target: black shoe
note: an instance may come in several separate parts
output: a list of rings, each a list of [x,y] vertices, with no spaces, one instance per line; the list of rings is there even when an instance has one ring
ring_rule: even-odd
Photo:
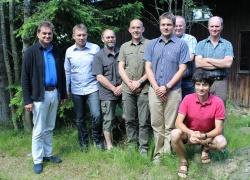
[[[43,171],[43,167],[42,163],[38,163],[40,164],[34,164],[33,169],[33,170],[35,174],[39,174]]]
[[[86,144],[82,144],[84,145],[80,145],[80,148],[81,152],[87,152],[88,150],[88,145]]]
[[[104,145],[101,141],[100,143],[95,143],[96,148],[100,150],[104,150],[105,148],[104,149]]]
[[[142,147],[139,151],[141,156],[146,157],[147,157],[147,151],[148,153],[147,149],[143,148]]]
[[[62,161],[59,157],[53,156],[49,156],[51,157],[43,157],[43,161],[47,161],[48,163],[48,161],[54,163],[61,163]]]

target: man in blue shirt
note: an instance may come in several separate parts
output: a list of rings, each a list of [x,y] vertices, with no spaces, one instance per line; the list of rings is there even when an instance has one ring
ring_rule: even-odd
[[[181,100],[181,83],[180,81],[186,69],[186,64],[189,60],[189,55],[188,48],[187,44],[183,40],[179,38],[174,35],[175,20],[175,16],[170,13],[164,13],[159,17],[160,25],[161,37],[151,40],[145,50],[144,55],[144,59],[146,62],[146,72],[151,85],[149,89],[149,104],[151,116],[151,125],[153,129],[154,133],[155,143],[154,158],[154,162],[158,164],[160,161],[160,156],[164,153],[171,153],[170,139],[170,135],[171,131],[174,127],[174,124],[177,114],[178,107]]]
[[[65,73],[64,73],[62,52],[57,49],[52,43],[53,35],[53,24],[47,21],[43,21],[38,27],[37,32],[38,42],[25,51],[22,68],[22,87],[24,99],[25,110],[33,112],[33,120],[32,143],[32,155],[34,164],[33,169],[36,174],[43,172],[43,161],[49,161],[55,163],[59,163],[63,161],[59,158],[52,155],[52,140],[53,130],[55,126],[56,117],[59,100],[58,97],[62,99],[66,99]]]
[[[73,31],[73,39],[75,40],[75,44],[68,48],[66,51],[64,68],[65,68],[66,79],[67,89],[68,94],[71,94],[74,106],[74,110],[76,115],[76,125],[78,129],[78,135],[80,147],[82,151],[86,151],[88,147],[88,131],[86,125],[86,105],[88,105],[90,112],[90,116],[92,123],[92,134],[93,140],[97,148],[103,149],[102,134],[102,121],[100,107],[100,103],[98,89],[98,82],[95,77],[92,73],[92,61],[94,60],[94,56],[100,49],[98,45],[88,42],[87,41],[87,27],[83,24],[79,24],[74,26]]]
[[[221,33],[223,29],[223,18],[216,16],[209,18],[208,24],[208,28],[210,36],[207,38],[201,41],[197,44],[195,52],[196,56],[195,57],[195,63],[197,68],[199,67],[205,70],[207,70],[210,75],[210,77],[214,79],[214,83],[211,87],[210,92],[220,97],[225,103],[227,98],[227,68],[231,67],[233,60],[233,48],[231,43],[221,37]]]

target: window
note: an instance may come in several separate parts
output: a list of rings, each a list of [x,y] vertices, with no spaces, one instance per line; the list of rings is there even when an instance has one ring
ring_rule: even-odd
[[[239,51],[240,49],[239,56],[240,54],[239,61],[239,69],[240,73],[250,73],[250,31],[241,31],[240,34],[240,47]]]

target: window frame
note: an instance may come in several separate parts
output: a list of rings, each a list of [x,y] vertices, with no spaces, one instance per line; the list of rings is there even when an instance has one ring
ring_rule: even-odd
[[[241,74],[250,74],[250,56],[249,54],[248,70],[241,70],[241,62],[242,56],[241,58],[242,50],[242,34],[244,33],[248,33],[250,37],[250,30],[241,30],[239,33],[239,47],[238,54],[239,58],[238,65],[238,73]],[[248,47],[250,47],[250,40],[249,43],[248,41],[249,45]]]

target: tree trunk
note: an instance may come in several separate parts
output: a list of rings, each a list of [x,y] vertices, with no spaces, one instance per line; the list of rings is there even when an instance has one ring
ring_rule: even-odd
[[[27,111],[25,111],[23,119],[23,122],[24,130],[28,132],[31,132],[33,126],[32,119],[32,113]],[[25,23],[30,15],[30,6],[31,0],[24,0],[23,5],[24,17],[24,21]],[[24,51],[29,47],[30,39],[29,37],[22,37],[23,45],[23,46],[22,52],[26,52]]]
[[[14,25],[15,4],[15,0],[10,0],[9,3],[9,17],[10,33],[10,38],[11,50],[13,59],[14,67],[14,80],[15,84],[19,84],[20,82],[20,71],[19,60],[17,51],[16,40],[14,33],[15,28]]]
[[[30,8],[31,0],[24,0],[23,4],[24,18],[24,23],[26,22],[30,15]],[[23,45],[23,46],[22,52],[26,52],[24,51],[29,47],[30,43],[30,38],[28,37],[22,37]]]
[[[6,89],[6,83],[7,79],[6,75],[5,70],[3,59],[3,54],[2,43],[1,37],[0,39],[0,70],[1,68],[0,75],[0,124],[1,124],[5,125],[10,123],[9,119],[10,119],[9,113],[8,98],[7,99],[8,95]],[[0,31],[0,37],[2,35]]]
[[[3,55],[4,62],[7,75],[8,82],[8,86],[13,84],[13,79],[11,69],[10,63],[7,50],[7,40],[5,28],[5,20],[4,13],[3,2],[0,2],[0,14],[1,26],[1,30],[2,34],[1,35],[2,39]],[[14,117],[15,111],[13,106],[11,106],[11,116]],[[16,121],[13,121],[14,128],[17,130],[18,130],[18,126]],[[9,96],[11,100],[13,98],[13,94],[10,90],[9,92]]]

